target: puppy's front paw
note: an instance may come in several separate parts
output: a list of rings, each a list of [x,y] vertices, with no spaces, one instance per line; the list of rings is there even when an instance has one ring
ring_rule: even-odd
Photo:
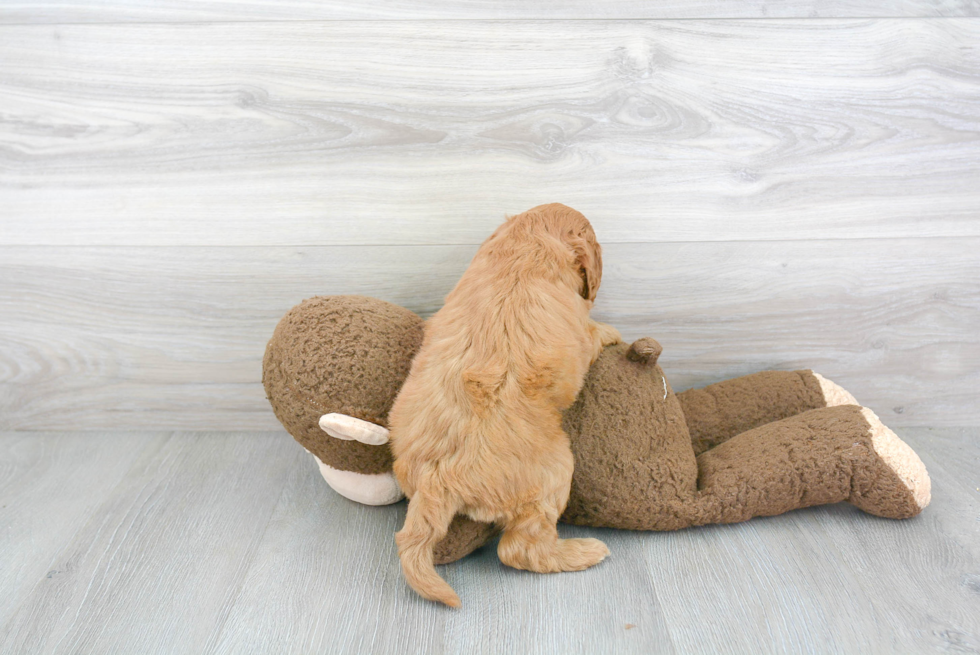
[[[624,342],[618,329],[608,324],[596,322],[593,322],[595,330],[597,331],[601,345],[604,347],[621,343]]]

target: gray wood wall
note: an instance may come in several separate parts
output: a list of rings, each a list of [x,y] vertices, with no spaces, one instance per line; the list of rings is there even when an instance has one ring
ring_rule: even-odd
[[[306,296],[337,293],[372,294],[430,316],[484,238],[507,215],[550,200],[567,203],[590,217],[605,248],[606,271],[595,315],[620,327],[626,337],[656,336],[666,349],[662,360],[677,390],[769,368],[811,367],[846,387],[891,425],[980,425],[980,2],[966,1],[614,2],[343,2],[105,1],[94,3],[37,0],[0,3],[0,429],[268,429],[278,427],[259,384],[262,349],[280,315]]]

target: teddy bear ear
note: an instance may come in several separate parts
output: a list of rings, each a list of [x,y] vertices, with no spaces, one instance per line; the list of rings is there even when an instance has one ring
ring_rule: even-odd
[[[662,346],[656,340],[646,337],[637,340],[631,345],[627,353],[627,358],[632,361],[645,363],[652,366],[656,364],[659,357],[662,352]]]
[[[385,427],[347,415],[338,413],[330,413],[320,417],[318,424],[327,434],[337,439],[357,441],[369,445],[383,445],[389,442],[389,431]]]

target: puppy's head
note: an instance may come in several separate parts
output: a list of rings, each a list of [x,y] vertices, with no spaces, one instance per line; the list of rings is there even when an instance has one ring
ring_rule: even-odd
[[[602,266],[601,249],[591,225],[584,215],[571,208],[559,203],[552,203],[533,208],[521,216],[532,216],[538,218],[549,233],[557,238],[572,255],[572,264],[581,280],[580,293],[582,297],[591,302],[595,301],[602,275]]]

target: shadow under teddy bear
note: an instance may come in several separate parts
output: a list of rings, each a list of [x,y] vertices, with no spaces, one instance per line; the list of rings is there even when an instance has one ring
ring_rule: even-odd
[[[757,373],[674,395],[657,361],[661,348],[654,339],[607,347],[590,369],[577,400],[563,415],[563,428],[570,438],[575,464],[569,500],[561,521],[574,524],[638,530],[669,530],[714,523],[732,523],[809,506],[846,501],[873,515],[898,519],[916,516],[930,501],[930,479],[919,457],[868,409],[861,407],[847,391],[809,370]],[[387,415],[422,342],[424,320],[407,309],[365,296],[326,296],[307,299],[284,315],[267,347],[263,364],[263,384],[276,416],[295,439],[317,458],[322,475],[334,490],[355,501],[373,505],[390,504],[404,497],[392,472],[392,456],[388,446]],[[457,516],[435,553],[437,564],[455,561],[487,542],[496,532],[495,526]]]

